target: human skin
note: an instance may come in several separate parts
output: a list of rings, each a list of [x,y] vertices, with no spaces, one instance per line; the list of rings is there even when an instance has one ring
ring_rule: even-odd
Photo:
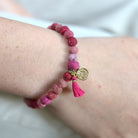
[[[86,93],[82,97],[78,98],[73,97],[71,86],[71,82],[70,81],[68,87],[64,89],[63,93],[58,96],[57,99],[53,100],[51,104],[46,107],[52,112],[61,120],[85,138],[138,138],[138,59],[138,42],[136,39],[129,37],[111,37],[109,38],[78,38],[78,48],[79,46],[78,58],[80,65],[85,67],[89,70],[89,75],[88,79],[84,81],[78,80],[77,81],[80,86]],[[63,37],[59,34],[53,31],[46,29],[26,24],[11,20],[0,18],[0,34],[1,38],[0,45],[0,91],[15,94],[24,97],[33,98],[37,98],[47,92],[59,79],[67,69],[68,47]]]
[[[20,5],[20,4],[13,0],[0,0],[0,9],[1,11],[5,11],[10,13],[15,14],[22,16],[32,17],[31,13],[30,13],[24,8],[22,8],[24,7]]]

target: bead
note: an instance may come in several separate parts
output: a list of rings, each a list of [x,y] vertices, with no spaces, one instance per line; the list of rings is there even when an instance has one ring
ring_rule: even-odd
[[[54,30],[55,30],[56,25],[59,25],[57,23],[53,23],[51,26],[51,29]]]
[[[68,39],[69,38],[74,36],[74,33],[70,30],[66,30],[64,34],[64,37]]]
[[[51,26],[48,26],[48,29],[51,29]]]
[[[76,54],[69,54],[69,60],[73,60],[77,61],[77,57]]]
[[[46,106],[47,105],[51,103],[51,100],[46,96],[41,97],[40,99],[38,99],[37,103],[41,108]]]
[[[59,80],[57,84],[59,87],[63,88],[67,87],[68,84],[67,81],[66,81],[62,78],[60,79]]]
[[[77,70],[79,67],[79,62],[75,61],[68,61],[68,70]]]
[[[63,79],[66,81],[71,81],[72,76],[69,72],[65,72],[63,76]]]
[[[52,91],[49,91],[48,94],[48,98],[52,100],[56,98],[57,96],[57,94]]]
[[[68,45],[71,46],[75,46],[77,43],[77,39],[73,37],[70,37],[68,40]]]
[[[58,24],[57,26],[56,24],[55,30],[60,33],[60,31],[62,27],[62,25]]]
[[[57,94],[61,94],[63,90],[63,89],[56,84],[55,84],[52,89],[52,91],[53,91]]]
[[[37,105],[37,100],[36,99],[32,99],[24,98],[24,101],[29,107],[34,108],[38,108],[39,109],[40,108],[38,104]]]
[[[66,26],[62,26],[61,30],[60,28],[60,32],[63,36],[64,34],[64,32],[70,29]]]
[[[69,47],[69,52],[73,54],[77,54],[78,52],[78,47],[74,46],[73,47]]]

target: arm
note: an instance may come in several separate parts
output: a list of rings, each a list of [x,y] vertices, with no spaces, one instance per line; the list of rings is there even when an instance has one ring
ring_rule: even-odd
[[[90,138],[133,138],[138,137],[138,82],[138,40],[129,37],[127,38],[89,38],[79,39],[79,52],[78,54],[79,58],[79,62],[83,65],[88,68],[90,74],[88,79],[85,82],[79,81],[78,82],[81,88],[86,91],[85,95],[79,99],[73,98],[71,91],[67,90],[49,106],[50,110],[58,116],[62,120],[72,128],[85,137]]]
[[[66,58],[67,48],[65,44],[64,39],[57,33],[48,29],[46,29],[18,22],[11,20],[0,18],[0,69],[0,90],[27,97],[34,98],[38,97],[42,93],[46,90],[48,90],[51,86],[66,69]]]
[[[137,115],[138,109],[138,84],[137,86],[138,78],[138,64],[137,60],[138,54],[137,40],[132,38],[80,38],[78,46],[79,48],[78,58],[81,65],[85,66],[89,71],[89,78],[83,82],[78,80],[80,87],[87,92],[83,97],[78,98],[74,98],[71,89],[71,85],[65,89],[63,93],[47,107],[63,121],[73,129],[82,135],[89,138],[96,137],[114,138],[119,137],[131,137],[138,136],[138,119]],[[1,18],[0,21],[0,33],[1,38],[0,47],[0,86],[0,90],[11,93],[31,98],[36,98],[45,91],[47,91],[63,74],[66,69],[68,48],[63,38],[55,32],[30,25],[25,24]]]

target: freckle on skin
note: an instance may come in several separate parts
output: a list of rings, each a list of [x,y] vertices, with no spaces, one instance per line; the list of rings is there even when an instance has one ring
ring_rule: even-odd
[[[19,48],[19,46],[16,46],[16,48]]]
[[[99,83],[98,86],[98,88],[101,88],[102,87]]]
[[[8,48],[8,46],[4,47],[7,48]]]
[[[121,43],[125,43],[125,40],[123,39],[122,38]]]

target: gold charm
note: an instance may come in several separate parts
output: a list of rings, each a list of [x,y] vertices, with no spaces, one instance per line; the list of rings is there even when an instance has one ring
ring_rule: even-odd
[[[77,70],[76,75],[76,77],[81,80],[86,80],[88,77],[89,72],[88,71],[86,68],[82,67],[81,67]]]
[[[71,75],[76,77],[76,71],[72,70],[67,71],[71,74]]]

